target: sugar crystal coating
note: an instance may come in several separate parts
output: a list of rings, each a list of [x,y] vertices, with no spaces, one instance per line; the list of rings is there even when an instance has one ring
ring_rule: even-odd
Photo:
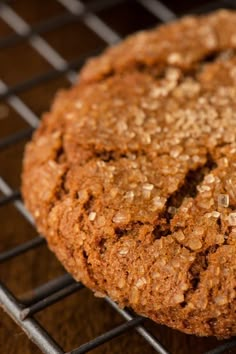
[[[218,211],[214,211],[211,213],[214,218],[219,218],[220,214]]]
[[[225,207],[226,209],[229,205],[229,195],[225,194],[219,194],[218,197],[218,205],[221,207]]]
[[[96,212],[90,212],[89,215],[89,219],[90,221],[94,221],[96,217]]]
[[[229,218],[228,221],[229,219],[229,224],[232,226],[236,226],[236,212],[231,213],[229,214]]]
[[[126,223],[129,219],[129,215],[127,213],[120,211],[116,213],[112,220],[113,220],[114,223]]]

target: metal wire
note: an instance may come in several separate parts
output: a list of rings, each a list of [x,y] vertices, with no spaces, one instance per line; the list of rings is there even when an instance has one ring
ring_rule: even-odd
[[[206,352],[205,354],[217,354],[224,353],[227,349],[227,351],[231,349],[236,347],[236,339],[234,340],[232,340],[223,344],[224,345],[220,345],[216,348],[212,350]]]
[[[14,30],[16,34],[0,39],[0,48],[3,49],[21,42],[26,41],[54,68],[43,74],[29,79],[10,87],[0,79],[0,99],[4,99],[20,116],[31,127],[0,139],[0,149],[3,149],[31,136],[32,132],[38,125],[40,120],[35,114],[17,95],[22,92],[63,75],[72,83],[76,78],[76,71],[83,63],[86,58],[97,53],[100,48],[96,48],[93,52],[88,53],[69,63],[40,35],[50,30],[62,27],[75,21],[80,21],[91,30],[107,44],[111,45],[121,40],[120,36],[97,15],[99,11],[112,7],[119,3],[125,2],[125,0],[111,0],[91,1],[85,5],[80,0],[56,0],[65,8],[65,12],[61,15],[50,18],[35,25],[31,26],[17,14],[9,4],[0,3],[0,18]],[[0,304],[5,310],[19,325],[44,353],[57,354],[64,354],[63,350],[39,323],[34,319],[33,315],[69,295],[83,288],[82,283],[76,283],[69,274],[65,274],[24,294],[17,300],[4,284],[0,284]],[[68,353],[75,354],[86,352],[133,328],[160,354],[169,354],[169,350],[143,326],[144,318],[132,315],[125,309],[120,309],[116,303],[109,298],[104,300],[124,318],[125,322],[93,339]],[[29,223],[34,225],[33,219],[24,206],[20,198],[20,193],[13,190],[5,180],[0,176],[0,191],[3,195],[0,199],[0,206],[12,203]],[[155,0],[136,0],[140,5],[163,22],[174,20],[177,15],[161,1]],[[33,239],[4,252],[0,253],[0,264],[19,255],[45,244],[45,240],[40,235]],[[213,1],[210,5],[193,10],[196,12],[206,12],[210,9],[224,6],[235,7],[236,3],[232,0]],[[204,354],[219,354],[236,346],[236,340],[233,339]]]
[[[79,354],[86,353],[90,350],[95,348],[100,345],[114,338],[131,329],[137,326],[145,320],[141,317],[135,317],[135,318],[116,327],[97,337],[89,342],[82,345],[78,348],[73,350],[66,354]]]
[[[11,195],[7,196],[4,196],[0,197],[0,206],[3,206],[8,203],[20,198],[20,192],[16,191],[13,191]]]
[[[44,298],[35,303],[30,306],[23,309],[20,314],[20,318],[22,321],[36,313],[46,308],[64,298],[69,295],[70,295],[79,290],[83,288],[82,284],[78,282],[73,282],[75,283],[70,284],[55,292],[55,290],[52,294],[48,295]]]
[[[53,30],[72,23],[77,21],[81,19],[85,13],[87,9],[92,12],[106,10],[118,4],[125,2],[125,0],[113,0],[112,2],[109,0],[102,0],[98,1],[92,1],[88,4],[84,10],[76,13],[63,13],[62,15],[58,15],[49,19],[41,21],[41,22],[28,28],[24,33],[20,34],[12,34],[0,39],[0,50],[10,46],[14,46],[22,42],[36,34],[40,35]],[[2,7],[0,3],[0,12]]]
[[[10,107],[11,107],[28,123],[31,127],[35,128],[37,127],[39,123],[39,119],[32,111],[21,99],[14,95],[9,95],[9,96],[6,100]],[[4,93],[8,91],[8,87],[1,79],[0,81],[0,94]]]
[[[25,305],[25,306],[29,306],[60,290],[61,290],[65,287],[74,283],[75,283],[75,280],[67,273],[56,278],[51,280],[48,282],[21,295],[19,299],[21,303]]]
[[[99,47],[98,49],[91,51],[80,56],[80,58],[79,58],[67,63],[67,64],[64,68],[60,69],[52,69],[42,74],[38,75],[35,76],[27,80],[23,81],[20,82],[13,86],[9,87],[5,87],[5,92],[3,88],[0,94],[0,99],[5,99],[9,97],[9,96],[16,95],[23,92],[42,84],[55,79],[62,76],[68,72],[68,71],[72,71],[77,70],[82,66],[86,59],[99,53],[103,48]],[[1,140],[0,142],[0,149],[1,147]]]
[[[176,19],[177,17],[174,12],[169,9],[164,3],[156,0],[138,0],[138,1],[141,5],[147,9],[160,20],[163,22],[168,22]]]
[[[35,248],[44,244],[45,243],[45,239],[43,237],[39,236],[27,242],[25,242],[11,249],[4,252],[0,253],[0,263],[2,263],[12,258],[20,255]]]
[[[6,137],[1,139],[0,142],[0,149],[1,149],[5,148],[22,140],[26,138],[28,138],[32,135],[33,129],[31,128],[27,128],[23,130]],[[1,206],[1,201],[0,204]]]
[[[160,341],[151,334],[148,330],[141,326],[138,326],[137,328],[136,326],[136,330],[159,354],[170,354],[169,352]],[[106,296],[106,301],[123,317],[128,321],[132,320],[133,318],[132,316],[127,310],[119,308],[119,307],[114,301],[107,297]]]
[[[108,26],[97,16],[91,11],[87,9],[86,13],[85,10],[86,9],[85,5],[80,1],[76,0],[58,0],[58,2],[62,4],[65,8],[75,15],[85,11],[85,13],[85,14],[82,19],[83,23],[87,25],[91,30],[108,44],[111,45],[121,40],[121,38],[113,29]]]
[[[33,34],[33,35],[29,37],[29,44],[53,67],[58,70],[63,70],[67,67],[67,63],[61,55],[50,45],[43,38],[37,34]],[[1,7],[0,17],[19,35],[27,35],[30,31],[30,26],[9,6],[5,4],[2,4]],[[76,72],[70,70],[66,72],[66,76],[71,83],[73,83],[77,77]]]
[[[43,353],[50,354],[63,354],[64,352],[62,349],[53,339],[41,325],[33,318],[29,318],[23,321],[19,318],[22,310],[22,307],[14,296],[4,285],[0,283],[0,303],[2,307],[13,319],[23,330],[36,345],[41,349]]]

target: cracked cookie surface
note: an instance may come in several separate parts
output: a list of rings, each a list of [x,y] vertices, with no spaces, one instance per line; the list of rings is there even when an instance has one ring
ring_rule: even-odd
[[[35,219],[39,231],[44,234],[50,247],[72,275],[96,292],[98,296],[108,295],[122,306],[130,306],[137,312],[159,322],[188,333],[226,337],[236,334],[235,316],[236,302],[236,62],[236,13],[223,10],[204,17],[187,17],[177,22],[132,36],[119,45],[109,49],[100,57],[90,60],[82,71],[80,82],[70,89],[58,94],[50,112],[44,115],[41,125],[26,148],[23,167],[22,190],[25,202]]]

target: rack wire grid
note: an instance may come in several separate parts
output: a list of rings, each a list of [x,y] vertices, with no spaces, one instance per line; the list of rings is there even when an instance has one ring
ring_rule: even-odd
[[[123,0],[80,1],[76,0],[56,0],[64,9],[58,16],[52,16],[36,24],[30,25],[14,10],[14,2],[8,1],[0,3],[0,19],[12,30],[12,34],[0,37],[0,48],[1,52],[22,43],[26,42],[46,61],[51,65],[52,69],[29,79],[25,79],[9,87],[3,80],[0,80],[0,98],[27,123],[27,127],[11,134],[7,134],[0,139],[0,152],[25,139],[29,139],[33,131],[39,125],[39,119],[36,113],[21,99],[19,95],[42,84],[63,76],[67,79],[69,83],[73,83],[77,75],[75,70],[79,69],[87,58],[101,51],[101,47],[95,45],[92,51],[83,55],[72,61],[67,61],[49,42],[44,39],[43,35],[49,31],[62,28],[66,25],[78,21],[95,34],[107,45],[113,45],[122,39],[118,33],[99,16],[100,12],[116,6],[117,4],[127,2]],[[53,339],[42,325],[35,319],[35,314],[83,288],[83,284],[74,281],[70,275],[66,273],[33,289],[22,297],[16,297],[4,283],[0,282],[0,304],[35,344],[40,348],[43,353],[54,354],[65,353],[59,344]],[[124,322],[74,349],[67,353],[79,354],[87,352],[131,329],[136,330],[157,353],[166,354],[171,353],[144,325],[145,319],[132,313],[126,309],[121,309],[108,297],[104,300],[123,317]],[[0,173],[0,206],[5,207],[9,204],[14,206],[28,223],[35,225],[31,216],[27,211],[21,200],[20,192],[12,188],[6,179]],[[133,4],[138,3],[144,11],[148,11],[158,23],[164,23],[175,19],[179,16],[173,11],[173,6],[168,7],[167,3],[171,5],[175,1],[138,0],[129,2]],[[0,263],[4,263],[18,256],[31,251],[45,244],[44,238],[40,235],[32,239],[0,253]],[[190,9],[190,13],[204,13],[219,8],[236,8],[235,0],[227,1],[191,1],[192,5],[202,3],[196,8]],[[231,349],[236,347],[236,339],[232,339],[225,342],[221,342],[213,349],[204,353],[211,354],[228,353]],[[194,352],[194,348],[189,348],[189,352]]]

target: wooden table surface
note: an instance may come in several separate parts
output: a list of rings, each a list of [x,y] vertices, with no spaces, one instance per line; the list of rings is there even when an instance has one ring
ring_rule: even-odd
[[[122,319],[104,300],[95,298],[89,290],[84,289],[79,292],[54,305],[40,313],[36,317],[62,346],[65,352],[122,323]],[[15,294],[19,295],[63,273],[63,269],[53,255],[48,251],[45,245],[33,251],[1,265],[0,270],[0,278]],[[12,47],[0,50],[0,78],[11,86],[47,71],[53,68],[24,41]],[[78,22],[74,23],[49,32],[42,36],[67,60],[72,60],[93,49],[97,46],[105,46],[104,42],[82,24]],[[148,321],[146,325],[162,342],[173,354],[197,354],[214,347],[220,343],[214,338],[197,338],[193,336],[188,336]],[[103,19],[123,36],[136,30],[154,25],[157,21],[153,16],[144,11],[140,6],[132,4],[117,6],[101,13]],[[38,234],[10,203],[0,209],[0,252],[34,237]],[[41,353],[36,347],[2,310],[0,310],[0,353],[13,354],[22,354]],[[29,23],[34,24],[51,16],[60,14],[66,10],[54,0],[44,1],[19,0],[10,2],[13,9]],[[61,77],[19,94],[20,98],[39,116],[47,110],[57,88],[69,86],[65,77]],[[135,354],[155,354],[154,350],[133,330],[92,351],[98,354],[116,354],[120,353]],[[21,164],[24,147],[26,140],[0,151],[0,175],[15,189],[19,188]],[[0,139],[29,126],[15,111],[3,102],[0,106]],[[0,20],[0,38],[12,34],[13,30]]]

